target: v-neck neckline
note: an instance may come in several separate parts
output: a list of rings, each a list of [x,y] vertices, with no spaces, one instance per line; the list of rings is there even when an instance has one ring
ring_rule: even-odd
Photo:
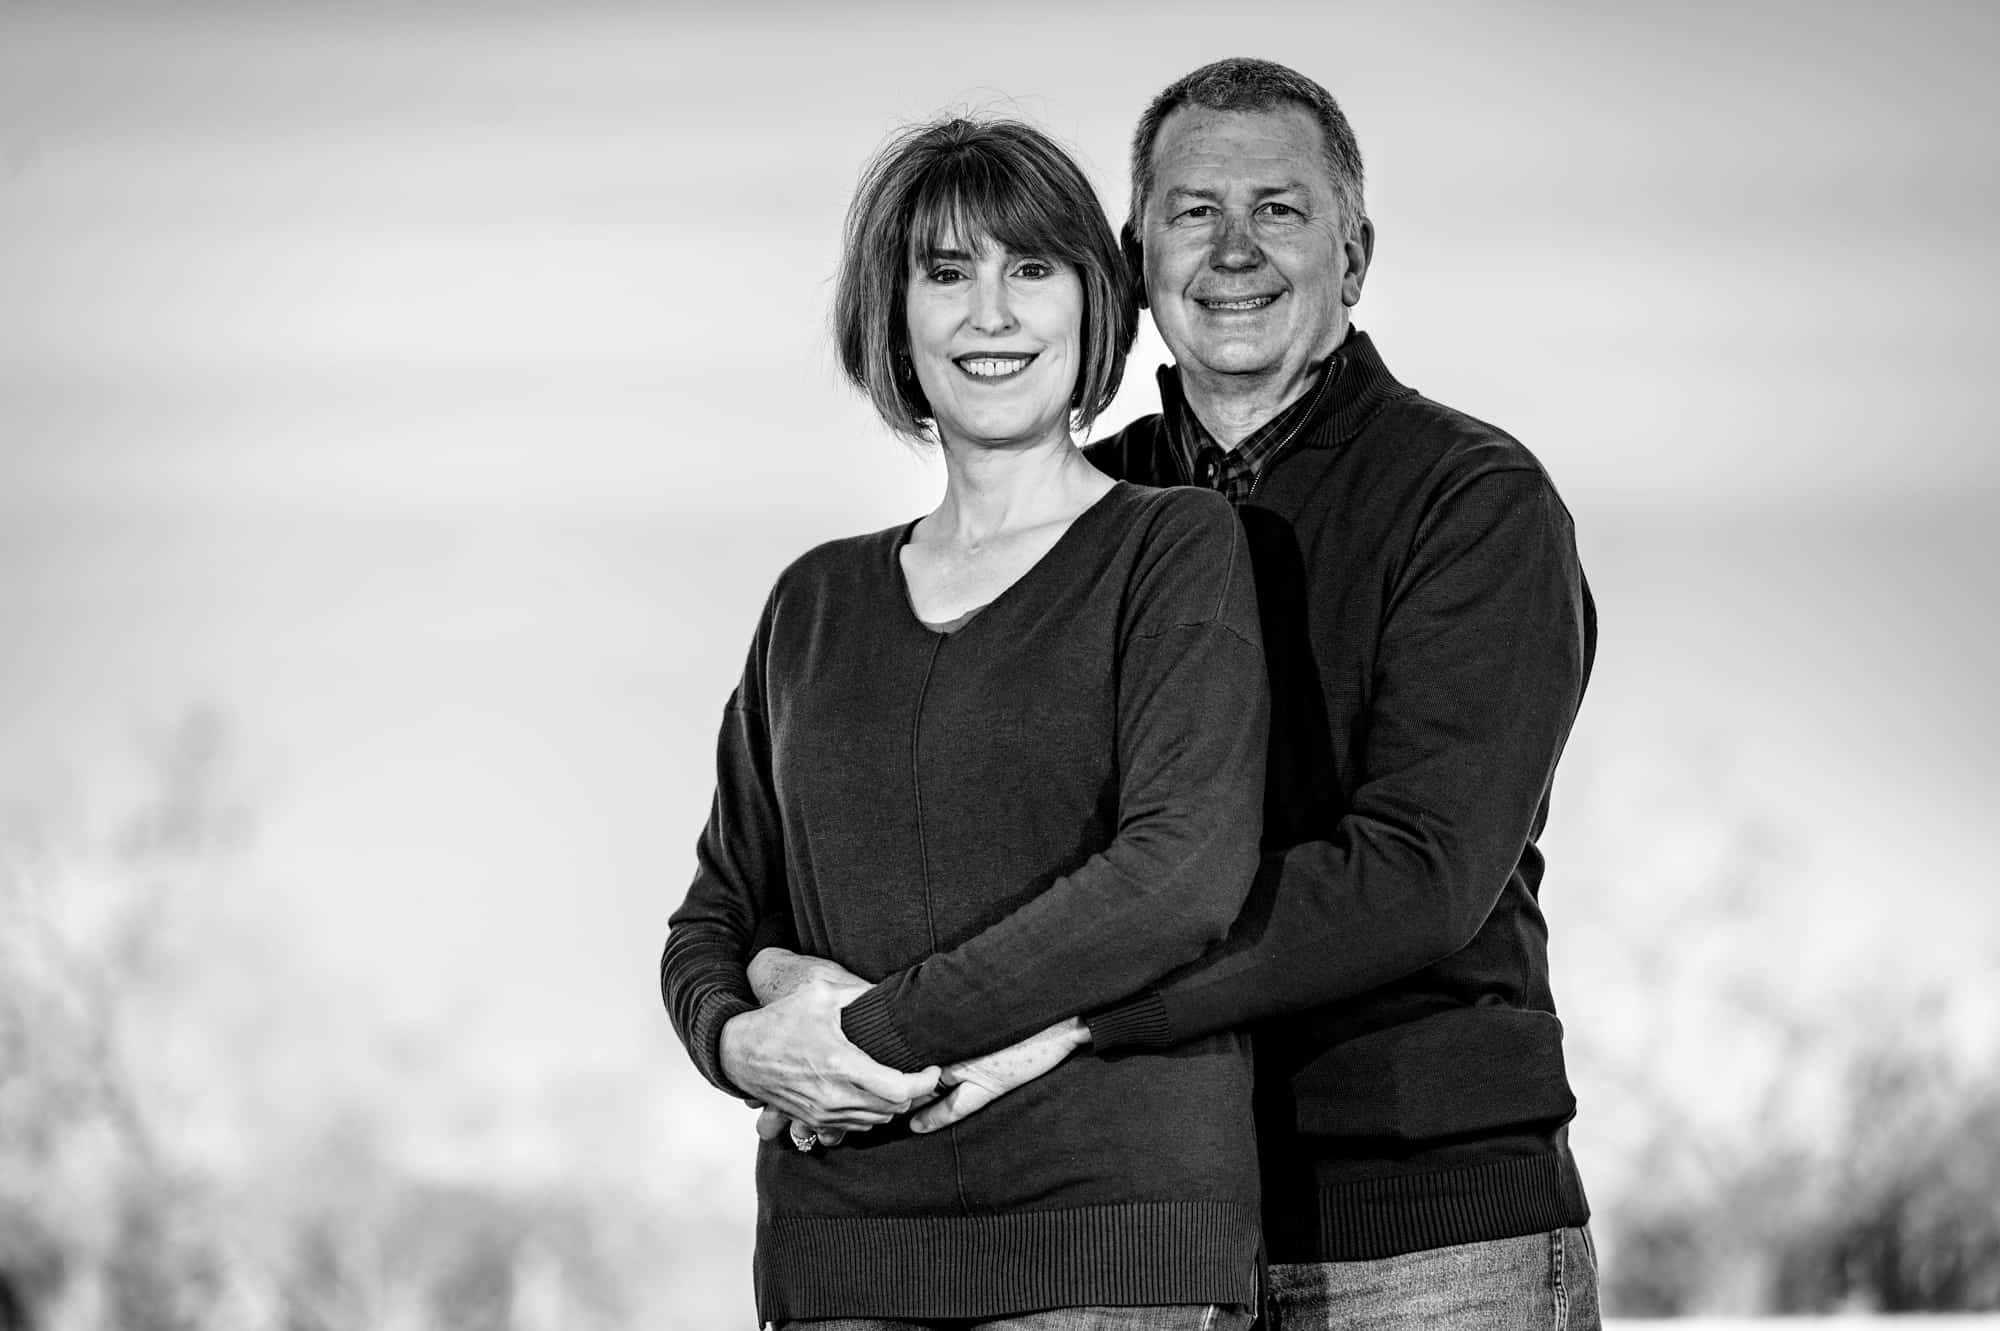
[[[917,612],[900,556],[922,518],[914,519],[898,530],[888,549],[888,572],[908,622],[930,638],[945,639],[960,636],[994,617],[994,612],[1016,596],[1019,589],[1043,576],[1043,570],[1052,566],[1079,529],[1108,507],[1112,498],[1130,488],[1128,481],[1117,480],[1106,492],[1077,514],[1050,547],[1009,584],[966,616],[956,617],[957,628],[937,629]]]

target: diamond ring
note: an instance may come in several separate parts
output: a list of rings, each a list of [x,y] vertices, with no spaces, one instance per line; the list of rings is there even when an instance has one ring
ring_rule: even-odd
[[[809,1129],[802,1134],[795,1130],[790,1135],[792,1143],[799,1152],[811,1152],[818,1144],[818,1135],[816,1131]]]

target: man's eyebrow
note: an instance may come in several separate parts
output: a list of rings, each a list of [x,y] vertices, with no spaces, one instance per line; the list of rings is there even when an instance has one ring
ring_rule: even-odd
[[[1303,180],[1291,179],[1282,182],[1251,186],[1250,193],[1258,199],[1280,194],[1310,195],[1311,189]],[[1207,201],[1219,201],[1224,197],[1225,191],[1200,186],[1176,186],[1168,189],[1164,197],[1171,200],[1192,199]]]

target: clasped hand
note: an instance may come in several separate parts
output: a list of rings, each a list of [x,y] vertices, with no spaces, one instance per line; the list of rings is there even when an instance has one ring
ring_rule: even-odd
[[[722,1033],[723,1070],[737,1087],[763,1104],[756,1131],[769,1141],[790,1130],[801,1138],[810,1129],[821,1145],[834,1146],[850,1131],[864,1130],[916,1109],[911,1128],[920,1134],[950,1126],[1053,1068],[1088,1041],[1087,1027],[1077,1018],[1057,1023],[1014,1045],[948,1066],[905,1075],[876,1062],[844,1038],[838,1012],[869,985],[838,964],[773,947],[757,953],[748,972],[762,1009],[733,1018]]]
[[[724,1072],[734,1086],[766,1109],[807,1126],[823,1135],[878,1126],[936,1095],[939,1068],[905,1074],[877,1063],[846,1039],[840,1024],[840,1010],[868,987],[864,981],[832,963],[784,955],[799,964],[786,963],[775,980],[753,963],[751,977],[763,1007],[733,1017],[723,1028],[719,1047]]]

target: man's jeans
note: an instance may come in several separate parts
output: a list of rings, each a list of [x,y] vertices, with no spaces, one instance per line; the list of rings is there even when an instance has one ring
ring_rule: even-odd
[[[1595,1251],[1587,1231],[1573,1228],[1524,1237],[1441,1248],[1372,1261],[1272,1265],[1270,1269],[1265,1326],[1271,1331],[1461,1331],[1598,1331],[1600,1325]]]
[[[1253,1323],[1250,1311],[1241,1307],[1209,1305],[1174,1305],[1146,1307],[1081,1307],[1057,1309],[992,1319],[956,1319],[929,1321],[863,1318],[848,1318],[781,1322],[778,1331],[1242,1331]]]

